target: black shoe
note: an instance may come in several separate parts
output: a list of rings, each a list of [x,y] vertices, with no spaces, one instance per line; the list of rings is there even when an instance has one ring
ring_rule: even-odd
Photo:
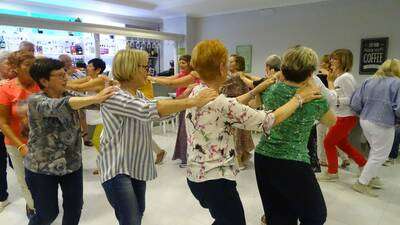
[[[82,134],[82,137],[84,141],[84,145],[87,146],[92,147],[93,145],[92,141],[89,139],[87,139],[88,134],[86,132]]]
[[[84,140],[84,145],[90,147],[94,146],[93,145],[92,141],[88,140],[86,140],[85,142]]]
[[[35,212],[32,208],[31,210],[26,204],[26,215],[29,221],[35,214]]]

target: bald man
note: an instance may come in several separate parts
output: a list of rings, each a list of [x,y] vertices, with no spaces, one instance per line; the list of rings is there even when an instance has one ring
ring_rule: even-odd
[[[22,41],[19,46],[19,50],[22,50],[30,52],[33,54],[35,53],[35,45],[32,43],[28,41]]]
[[[70,79],[77,79],[85,77],[86,75],[79,70],[77,69],[73,66],[73,62],[71,58],[68,54],[62,54],[58,57],[60,61],[64,63],[64,68]]]

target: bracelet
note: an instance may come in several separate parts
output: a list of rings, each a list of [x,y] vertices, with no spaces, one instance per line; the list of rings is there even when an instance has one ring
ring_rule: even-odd
[[[301,108],[303,104],[303,100],[301,96],[299,94],[295,94],[294,96],[297,100],[299,105],[297,106],[300,108]]]
[[[26,146],[26,144],[24,144],[20,145],[17,149],[19,151],[20,151],[22,147]]]
[[[256,97],[256,95],[252,92],[254,91],[250,91],[248,92],[251,97],[251,99],[255,99]]]

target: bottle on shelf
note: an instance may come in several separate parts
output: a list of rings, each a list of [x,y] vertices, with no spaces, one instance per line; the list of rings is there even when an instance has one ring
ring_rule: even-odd
[[[83,55],[83,50],[81,46],[82,45],[76,44],[75,47],[76,51],[76,55]]]
[[[6,43],[3,36],[0,36],[0,49],[5,49],[6,47]]]

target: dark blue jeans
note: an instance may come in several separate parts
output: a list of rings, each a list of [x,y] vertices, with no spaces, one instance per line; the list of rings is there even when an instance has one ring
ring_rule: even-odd
[[[8,194],[7,189],[8,188],[7,181],[7,153],[6,148],[4,142],[4,136],[0,131],[0,201],[4,201],[8,198]]]
[[[82,168],[72,173],[62,176],[58,176],[46,175],[32,172],[26,169],[25,170],[25,179],[34,201],[36,213],[30,220],[28,225],[50,225],[57,217],[59,212],[58,201],[58,186],[60,185],[62,191],[64,215],[63,216],[62,225],[78,225],[80,219],[83,202],[83,187]]]
[[[395,136],[392,148],[390,153],[389,158],[394,159],[396,159],[398,157],[400,141],[400,127],[396,127],[395,132]]]
[[[202,182],[197,183],[187,180],[190,189],[195,198],[199,201],[202,207],[208,209],[211,215],[215,220],[212,225],[244,225],[246,224],[243,206],[238,192],[236,188],[236,182],[231,180],[223,179],[216,179],[218,180],[213,180]]]
[[[146,182],[134,179],[127,175],[120,174],[102,184],[103,188],[104,189],[108,200],[112,207],[114,208],[115,214],[120,225],[140,225],[142,220],[143,215],[145,210],[145,202]]]

